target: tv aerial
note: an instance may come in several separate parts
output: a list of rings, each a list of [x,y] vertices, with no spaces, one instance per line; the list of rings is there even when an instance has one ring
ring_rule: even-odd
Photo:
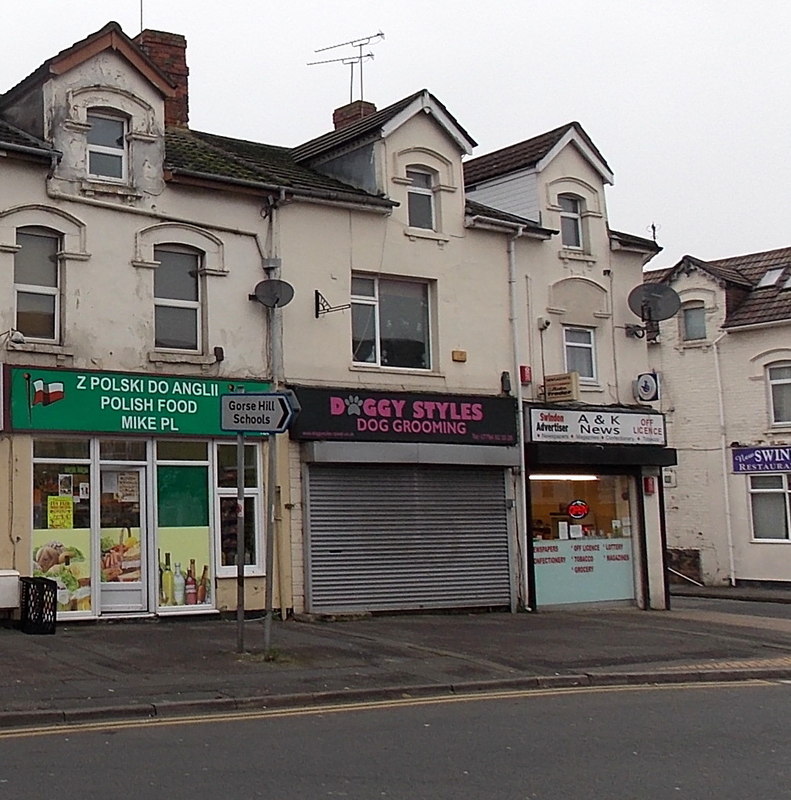
[[[342,47],[356,47],[358,51],[357,55],[309,62],[307,66],[331,63],[340,63],[350,66],[350,86],[349,103],[353,102],[354,74],[355,63],[359,65],[359,78],[360,100],[364,100],[363,67],[363,61],[375,58],[372,52],[363,53],[363,48],[385,37],[383,31],[377,33],[314,50],[315,54]]]
[[[630,310],[642,319],[644,325],[627,324],[625,328],[627,337],[642,338],[647,337],[649,341],[655,341],[658,335],[658,322],[673,317],[679,310],[681,303],[680,298],[674,289],[666,284],[658,283],[646,283],[634,287],[629,294],[627,302]]]
[[[255,287],[254,292],[250,297],[251,300],[256,300],[267,308],[279,308],[288,304],[294,298],[294,288],[290,283],[277,279],[270,279],[259,282]]]

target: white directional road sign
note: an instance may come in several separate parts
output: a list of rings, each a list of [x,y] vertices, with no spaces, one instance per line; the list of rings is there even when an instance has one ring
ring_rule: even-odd
[[[286,432],[296,412],[290,402],[287,393],[274,393],[236,394],[220,395],[221,407],[221,416],[220,425],[221,429],[227,431],[268,433],[273,434]]]

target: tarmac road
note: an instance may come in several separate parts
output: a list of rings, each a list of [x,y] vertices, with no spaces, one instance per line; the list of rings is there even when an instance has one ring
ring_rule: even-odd
[[[786,796],[791,780],[791,760],[786,743],[791,697],[791,685],[749,682],[744,683],[536,690],[505,695],[357,705],[353,707],[271,711],[247,717],[152,720],[56,730],[43,734],[21,730],[1,732],[0,796],[10,798],[64,797],[105,798],[120,794],[137,797],[162,796],[172,800],[226,797],[321,798],[427,800],[511,798],[542,800],[663,800],[670,798],[737,800],[751,796],[775,800]]]
[[[11,627],[0,627],[0,727],[97,719],[117,719],[308,704],[359,699],[452,694],[472,690],[579,685],[629,684],[708,679],[791,678],[791,621],[745,602],[741,614],[728,601],[708,600],[705,606],[676,597],[669,612],[644,612],[628,607],[551,610],[534,614],[436,614],[380,616],[325,622],[275,621],[271,632],[276,659],[264,661],[262,624],[249,621],[245,637],[249,653],[236,654],[236,622],[215,617],[197,617],[186,620],[59,625],[54,636],[28,636]]]

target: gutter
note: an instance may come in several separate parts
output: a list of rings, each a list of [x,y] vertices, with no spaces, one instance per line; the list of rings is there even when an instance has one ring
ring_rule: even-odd
[[[207,173],[166,168],[165,172],[174,175],[189,176],[214,183],[218,182],[247,187],[269,192],[280,193],[284,191],[301,199],[330,202],[334,205],[344,204],[355,209],[372,211],[376,213],[389,213],[396,204],[392,201],[372,197],[369,203],[357,199],[353,193],[330,190],[308,189],[294,189],[280,185],[245,179],[219,176]]]
[[[760,323],[755,323],[742,325],[722,326],[725,333],[766,329],[785,324],[791,324],[791,318],[787,317]]]
[[[714,358],[715,372],[717,391],[720,433],[720,444],[725,518],[726,522],[726,534],[729,560],[730,584],[735,587],[735,564],[733,536],[727,464],[727,443],[723,391],[721,376],[719,342],[727,335],[727,331],[723,331],[712,343]]]
[[[19,145],[5,142],[0,144],[0,151],[7,150],[36,156],[52,161],[53,158],[58,159],[62,158],[62,153],[56,150],[44,149],[31,146]]]
[[[465,227],[472,228],[472,227],[483,228],[499,232],[508,231],[512,231],[516,232],[515,238],[526,237],[547,240],[558,232],[543,228],[533,229],[527,228],[523,223],[512,222],[482,215],[471,215],[465,221]]]
[[[514,381],[516,385],[517,415],[517,441],[519,449],[519,476],[517,518],[517,540],[521,554],[520,566],[522,573],[521,595],[525,600],[525,606],[529,607],[528,598],[528,559],[526,466],[523,386],[520,377],[521,351],[520,346],[521,338],[518,331],[516,297],[516,266],[515,243],[517,239],[524,235],[524,226],[516,226],[507,243],[509,302],[509,322],[511,331]]]

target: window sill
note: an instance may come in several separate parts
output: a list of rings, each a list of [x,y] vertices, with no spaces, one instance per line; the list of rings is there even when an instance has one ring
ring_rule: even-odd
[[[584,252],[581,250],[574,250],[566,248],[561,248],[558,252],[558,258],[563,261],[573,261],[584,262],[590,264],[595,264],[597,260],[595,256],[589,253]]]
[[[791,539],[762,539],[754,538],[750,540],[752,544],[776,544],[787,545],[791,544]]]
[[[413,375],[434,378],[444,378],[444,376],[439,372],[428,369],[401,367],[397,367],[360,364],[353,364],[348,368],[353,372],[381,373],[404,375]]]
[[[18,344],[8,341],[6,349],[10,351],[17,351],[50,355],[54,355],[64,357],[74,357],[74,351],[72,348],[52,343],[47,343],[27,342]]]
[[[707,339],[700,339],[698,340],[680,340],[676,347],[677,351],[692,350],[707,350],[711,348],[711,342]]]
[[[597,382],[584,382],[580,378],[579,384],[579,388],[580,392],[599,392],[603,391],[603,387]]]
[[[159,351],[149,351],[147,355],[148,361],[152,363],[175,364],[187,364],[203,366],[214,365],[217,361],[216,355],[203,355],[196,353],[164,352]]]
[[[450,241],[450,237],[437,231],[428,229],[411,227],[407,226],[404,230],[404,235],[408,237],[411,241],[415,241],[417,239],[423,239],[432,240],[442,244]]]
[[[109,179],[106,181],[94,178],[82,180],[80,185],[81,193],[87,197],[91,197],[95,195],[111,195],[130,202],[141,199],[143,195],[136,191],[127,183],[123,181],[113,181]]]

